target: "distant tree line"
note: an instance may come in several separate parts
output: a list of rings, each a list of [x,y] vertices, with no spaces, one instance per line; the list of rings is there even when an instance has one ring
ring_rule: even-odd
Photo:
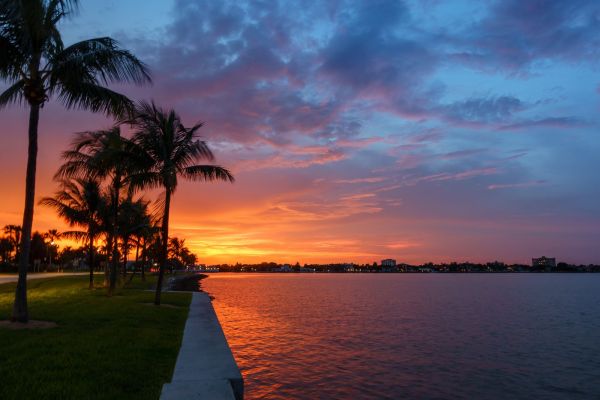
[[[61,248],[58,243],[61,239],[84,237],[75,231],[60,232],[54,228],[44,233],[36,232],[32,233],[29,267],[29,272],[84,271],[89,271],[90,250],[88,246],[73,247],[68,245]],[[159,229],[154,229],[150,224],[143,227],[139,225],[135,226],[129,225],[125,231],[136,232],[129,235],[124,235],[119,238],[119,246],[123,259],[120,269],[121,275],[140,273],[141,279],[145,281],[145,272],[155,269],[160,250],[160,238]],[[0,236],[0,273],[7,272],[16,272],[19,255],[17,249],[18,237],[21,227],[17,225],[5,225]],[[198,258],[187,246],[184,239],[169,237],[167,266],[170,271],[190,268],[198,262]],[[105,272],[107,282],[108,262],[111,256],[105,243],[100,241],[95,244],[93,251],[96,256],[93,261],[92,271]],[[146,229],[150,231],[147,236],[142,232]],[[107,234],[99,231],[99,238]],[[129,261],[130,257],[134,256],[133,260]]]
[[[341,263],[319,264],[284,264],[273,262],[264,262],[253,264],[244,263],[228,264],[216,264],[207,266],[203,269],[224,272],[298,272],[343,273],[427,273],[431,272],[444,273],[495,273],[528,272],[540,273],[547,272],[600,272],[600,265],[593,264],[581,265],[570,264],[563,262],[557,263],[555,267],[535,267],[524,264],[507,264],[500,262],[477,263],[467,262],[435,263],[426,263],[417,265],[399,264],[393,267],[386,267],[376,263],[369,264]]]

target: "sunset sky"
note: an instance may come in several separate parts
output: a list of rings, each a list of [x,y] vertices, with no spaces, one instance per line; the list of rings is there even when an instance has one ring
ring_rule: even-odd
[[[134,99],[153,99],[162,106],[178,109],[187,125],[203,120],[202,136],[214,149],[218,163],[233,170],[237,183],[183,183],[177,190],[172,207],[172,235],[184,238],[203,263],[277,261],[282,262],[371,262],[392,256],[400,262],[483,261],[529,262],[531,257],[545,255],[575,263],[600,263],[600,1],[478,1],[312,1],[83,0],[77,16],[62,25],[65,43],[97,36],[113,36],[150,66],[155,85],[142,88],[118,87]],[[21,223],[25,176],[27,109],[14,106],[0,111],[0,225]],[[68,111],[52,100],[43,108],[40,123],[37,198],[49,195],[57,188],[51,179],[74,132],[109,127],[112,120],[90,112]],[[66,228],[51,210],[37,206],[33,229]]]

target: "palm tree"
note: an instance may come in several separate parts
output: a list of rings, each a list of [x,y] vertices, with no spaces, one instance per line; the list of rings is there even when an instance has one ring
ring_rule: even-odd
[[[157,238],[160,234],[160,229],[159,220],[150,216],[149,217],[147,224],[143,225],[137,233],[137,240],[142,243],[141,245],[142,249],[141,252],[142,256],[141,269],[141,277],[142,281],[145,281],[145,269],[148,259],[149,252],[151,253],[153,245],[158,240]]]
[[[146,226],[150,224],[150,216],[148,213],[148,205],[149,203],[142,198],[133,201],[133,194],[130,192],[126,199],[122,202],[119,214],[119,230],[122,241],[123,257],[123,276],[126,276],[127,258],[128,258],[132,237],[134,236]],[[136,262],[138,261],[139,253],[139,245],[136,251]]]
[[[10,85],[0,96],[0,108],[12,103],[27,103],[30,112],[28,135],[29,141],[25,191],[25,202],[23,218],[23,232],[20,245],[19,275],[11,321],[28,322],[26,282],[34,208],[36,167],[38,146],[38,128],[40,109],[53,95],[68,108],[79,108],[121,116],[131,109],[131,101],[125,96],[108,89],[103,85],[113,82],[131,82],[140,84],[151,81],[146,66],[129,52],[120,48],[117,42],[107,37],[87,40],[65,47],[58,29],[59,22],[71,14],[78,4],[78,0],[0,0],[0,78]]]
[[[93,274],[94,268],[95,254],[94,243],[101,231],[101,216],[102,209],[106,207],[105,203],[105,199],[102,195],[99,181],[92,179],[61,180],[61,189],[55,193],[54,197],[46,197],[41,200],[40,204],[53,208],[57,211],[58,215],[62,218],[72,227],[80,227],[85,229],[85,231],[68,231],[63,233],[63,236],[86,241],[88,246],[89,286],[91,290],[94,286],[94,279]]]
[[[132,125],[134,132],[133,141],[139,145],[153,161],[151,167],[136,176],[132,176],[131,183],[134,187],[145,188],[165,188],[163,207],[161,242],[161,249],[159,257],[159,274],[155,297],[155,304],[160,306],[160,297],[165,266],[167,261],[167,254],[170,204],[171,198],[177,187],[179,177],[194,181],[213,181],[218,180],[234,182],[234,178],[228,170],[220,166],[214,165],[198,165],[194,163],[200,160],[214,160],[214,156],[205,141],[198,140],[197,133],[203,124],[197,124],[190,128],[184,126],[178,114],[173,110],[164,110],[158,107],[154,103],[140,102],[136,108],[133,118],[125,122]]]
[[[50,269],[52,266],[52,255],[56,241],[60,239],[62,235],[62,233],[55,229],[50,229],[50,230],[43,234],[43,238],[47,241],[46,244],[48,248],[49,264]],[[60,272],[60,264],[58,267],[58,272]]]
[[[14,247],[10,239],[11,238],[4,237],[0,237],[0,259],[2,263],[6,263]]]
[[[173,237],[169,239],[168,252],[171,261],[170,265],[178,264],[178,267],[185,267],[196,263],[197,258],[188,248],[185,243],[185,239],[178,239],[177,237]]]
[[[111,231],[107,237],[108,247],[112,253],[110,273],[109,294],[112,295],[116,286],[119,257],[118,241],[119,235],[119,212],[121,204],[121,194],[126,187],[131,175],[137,174],[149,168],[152,161],[135,143],[122,136],[119,126],[106,130],[78,133],[71,149],[64,152],[63,157],[66,161],[59,169],[54,178],[61,179],[72,177],[103,180],[107,178],[110,182],[110,197],[111,219],[108,223],[111,227]]]
[[[54,242],[60,239],[62,235],[63,234],[56,229],[49,229],[43,236],[51,242]]]
[[[21,226],[17,225],[7,225],[3,227],[4,233],[8,235],[8,239],[11,241],[13,248],[15,252],[14,259],[15,263],[19,257],[19,246],[21,235],[22,230]]]

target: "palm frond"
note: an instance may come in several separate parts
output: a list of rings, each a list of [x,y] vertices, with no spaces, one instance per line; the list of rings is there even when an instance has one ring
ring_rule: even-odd
[[[161,176],[157,172],[151,171],[142,172],[130,174],[126,179],[126,181],[130,188],[133,192],[144,189],[151,189],[149,190],[160,188],[162,185],[162,181]]]
[[[112,82],[129,82],[138,84],[151,83],[151,78],[147,66],[128,51],[120,48],[117,41],[108,37],[104,37],[86,40],[76,43],[66,48],[55,56],[50,63],[51,74],[50,83],[51,87],[71,81],[84,79],[89,83],[97,84],[101,82],[105,84]]]
[[[19,79],[20,75],[20,68],[24,63],[24,59],[23,55],[18,48],[13,42],[5,33],[3,28],[2,17],[0,16],[0,42],[0,78],[4,79],[13,80]],[[3,3],[1,7],[4,7]]]
[[[195,181],[228,181],[232,183],[235,181],[234,176],[226,169],[220,166],[214,165],[195,165],[193,166],[185,167],[181,172],[184,177],[190,180]]]
[[[66,238],[81,242],[85,241],[89,238],[89,234],[87,232],[81,231],[65,231],[67,232],[63,232],[61,236],[65,237]]]
[[[23,93],[24,81],[20,80],[12,85],[0,94],[0,109],[1,109],[13,103],[21,104],[24,100]]]
[[[56,88],[59,101],[60,101],[68,108],[80,108],[89,110],[95,112],[102,112],[107,115],[111,115],[119,117],[130,114],[133,109],[133,102],[126,96],[106,88],[93,83],[72,80],[62,82],[62,85]]]

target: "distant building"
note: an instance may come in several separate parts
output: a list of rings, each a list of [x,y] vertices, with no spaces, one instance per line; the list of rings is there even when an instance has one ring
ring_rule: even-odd
[[[555,268],[556,266],[556,259],[554,258],[548,258],[544,256],[543,256],[539,258],[532,258],[532,267],[545,268]]]
[[[343,267],[344,272],[356,272],[357,270],[355,265],[353,264],[344,264]]]
[[[274,272],[292,272],[293,270],[289,264],[285,264],[280,267],[271,269]]]
[[[381,266],[384,267],[395,267],[396,265],[396,260],[392,259],[385,259],[381,261]]]

